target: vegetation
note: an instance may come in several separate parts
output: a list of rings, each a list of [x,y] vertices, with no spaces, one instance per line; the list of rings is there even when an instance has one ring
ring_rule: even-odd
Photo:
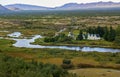
[[[119,26],[116,31],[116,36],[115,40],[116,44],[120,45],[120,26]]]
[[[78,76],[85,77],[97,77],[95,73],[97,73],[95,71],[100,69],[100,68],[104,69],[101,71],[103,71],[98,77],[102,76],[107,77],[111,77],[106,74],[102,73],[106,72],[106,67],[109,71],[109,69],[115,69],[120,70],[120,52],[113,52],[115,53],[107,52],[79,52],[67,50],[59,49],[45,49],[23,48],[18,48],[11,45],[16,42],[7,38],[7,34],[17,31],[19,31],[23,34],[20,38],[26,37],[30,38],[34,35],[39,34],[45,37],[45,38],[35,40],[35,44],[46,45],[57,45],[78,46],[90,46],[105,47],[116,48],[120,48],[120,25],[119,27],[120,23],[119,24],[120,18],[120,11],[115,11],[117,10],[111,11],[112,10],[102,11],[96,11],[98,10],[91,11],[87,10],[81,11],[76,11],[58,11],[42,12],[38,11],[34,12],[27,11],[8,14],[4,14],[0,15],[0,38],[1,36],[7,39],[0,39],[0,77],[76,77],[76,75],[74,74],[69,74],[65,69],[69,70],[73,69],[71,73],[76,73],[80,75]],[[100,40],[89,40],[83,39],[82,35],[87,33],[94,34],[99,34],[102,39]],[[75,39],[67,36],[70,31],[73,32],[74,36],[78,38]],[[57,36],[55,36],[55,33],[59,32],[62,28],[66,28],[66,30],[62,32]],[[87,72],[88,73],[83,73],[82,69],[84,70],[88,69],[91,71],[92,75]],[[112,77],[114,77],[113,75],[113,74],[117,74],[115,77],[119,77],[117,75],[118,73],[112,72],[110,71]],[[5,30],[10,32],[1,32]],[[76,70],[79,69],[81,70]],[[109,72],[108,70],[107,73]]]
[[[70,73],[76,73],[78,76],[83,77],[119,77],[119,70],[108,69],[96,68],[84,68],[86,69],[81,69],[69,70]]]
[[[74,38],[66,36],[66,33],[64,32],[60,33],[56,36],[48,37],[43,38],[45,39],[37,39],[35,43],[33,44],[48,45],[61,45],[74,46],[72,45],[77,46],[96,46],[101,47],[120,48],[119,45],[115,44],[118,42],[115,42],[115,38],[118,38],[119,32],[116,33],[117,30],[112,27],[106,27],[108,26],[102,27],[99,26],[95,27],[87,27],[86,29],[76,30],[74,31],[78,31],[74,33],[75,35],[73,36],[77,39],[75,40]],[[96,34],[96,37],[100,37],[102,39],[98,40],[91,40],[87,39],[89,34],[90,35],[92,34]],[[117,29],[119,29],[118,27]],[[84,34],[84,38],[83,36]]]
[[[62,66],[61,64],[62,68],[66,69],[70,69],[74,67],[74,66],[71,61],[72,60],[66,59],[64,59],[63,62]]]
[[[106,28],[105,30],[104,39],[108,41],[114,41],[116,36],[116,32],[115,31],[111,26],[109,30]]]
[[[102,37],[103,37],[105,33],[106,29],[106,28],[109,29],[106,27],[96,26],[98,27],[88,27],[87,32],[91,34],[99,34],[101,38]]]
[[[48,37],[44,38],[44,42],[64,42],[68,41],[68,42],[72,40],[72,38],[65,35],[65,34],[62,33],[57,36],[52,37]]]
[[[116,36],[115,28],[114,30],[111,26],[110,28],[106,27],[102,27],[98,26],[99,27],[89,27],[87,31],[88,33],[93,34],[99,34],[100,37],[107,41],[114,41]]]
[[[29,62],[27,63],[22,60],[23,59],[13,58],[9,56],[6,56],[2,54],[0,54],[0,76],[2,77],[73,77],[71,73],[71,76],[70,75],[68,72],[60,68],[55,65],[49,64],[44,64],[40,62],[39,63],[33,60],[31,61],[33,62]]]
[[[0,53],[4,53],[5,54],[13,57],[22,58],[26,61],[28,62],[32,62],[32,60],[34,60],[38,62],[48,63],[53,64],[55,64],[59,66],[65,65],[66,66],[62,68],[64,68],[68,66],[70,67],[68,68],[81,68],[81,64],[83,68],[83,64],[84,66],[84,68],[94,68],[92,67],[97,68],[107,68],[120,69],[120,65],[119,67],[120,62],[119,57],[120,59],[120,53],[118,52],[114,53],[106,52],[79,52],[66,50],[58,49],[34,49],[30,48],[32,49],[26,48],[18,48],[10,46],[14,43],[14,41],[6,40],[2,39],[1,41],[0,39],[1,44],[0,46],[1,50],[0,48]]]
[[[83,34],[81,30],[79,34],[76,39],[77,40],[83,40]]]

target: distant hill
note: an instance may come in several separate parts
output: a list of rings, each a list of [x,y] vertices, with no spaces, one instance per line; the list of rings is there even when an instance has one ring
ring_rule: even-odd
[[[33,5],[23,4],[12,4],[10,5],[6,5],[5,7],[11,10],[11,9],[14,10],[47,10],[49,8],[46,7]]]
[[[0,12],[5,11],[10,11],[8,9],[1,5],[0,6]]]
[[[10,10],[1,5],[0,6],[0,14],[5,14],[11,12]]]
[[[96,2],[92,3],[85,3],[87,4],[80,3],[82,4],[74,3],[69,3],[59,7],[54,8],[56,9],[63,10],[69,10],[82,9],[94,9],[99,8],[97,9],[102,8],[120,8],[120,3],[108,2]]]
[[[20,11],[21,9],[20,8],[12,7],[7,9],[10,9],[8,10],[16,11]]]
[[[81,4],[75,3],[70,3],[57,7],[53,8],[41,6],[32,5],[24,4],[16,4],[6,5],[5,7],[11,10],[72,10],[87,9],[99,9],[104,8],[102,9],[107,8],[120,8],[120,2],[117,3],[113,2],[96,2],[92,3],[84,3],[86,4],[82,3]]]

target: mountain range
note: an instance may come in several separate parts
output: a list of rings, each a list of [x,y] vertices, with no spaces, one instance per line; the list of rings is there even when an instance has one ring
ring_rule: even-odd
[[[5,7],[11,10],[47,10],[49,9],[49,7],[39,6],[26,4],[9,4],[11,5],[6,5]],[[16,8],[17,8],[18,9],[16,9]]]
[[[120,8],[120,2],[117,3],[113,2],[95,2],[93,3],[84,3],[86,4],[82,3],[81,4],[75,3],[68,3],[61,6],[55,7],[54,8],[41,6],[32,5],[26,4],[14,4],[6,5],[4,6],[0,5],[0,11],[3,10],[9,10],[7,9],[16,11],[21,10],[72,10],[87,9],[92,9],[107,8]]]
[[[89,3],[83,4],[84,3],[79,4],[77,3],[69,3],[62,6],[55,8],[57,9],[66,10],[70,10],[83,9],[95,9],[99,8],[97,9],[102,8],[120,8],[120,1],[119,3],[109,2],[95,2],[93,3]]]

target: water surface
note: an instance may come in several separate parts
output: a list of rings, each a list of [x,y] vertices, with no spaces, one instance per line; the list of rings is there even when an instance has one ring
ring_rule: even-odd
[[[12,33],[7,35],[7,36],[12,37],[20,37],[21,35],[21,33],[19,32],[14,32]]]
[[[86,47],[72,46],[48,46],[36,45],[30,44],[33,42],[35,42],[35,39],[42,38],[42,36],[40,35],[36,35],[30,39],[12,39],[16,41],[15,45],[14,43],[13,46],[18,47],[32,48],[53,48],[51,49],[55,48],[62,49],[72,50],[79,51],[90,52],[94,51],[101,52],[120,52],[120,49],[104,48],[96,47]]]

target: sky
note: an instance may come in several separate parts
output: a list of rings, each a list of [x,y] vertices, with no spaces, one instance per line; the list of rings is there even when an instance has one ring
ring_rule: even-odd
[[[116,2],[120,2],[120,0],[0,0],[0,4],[5,5],[10,4],[14,4],[18,3],[23,4],[29,4],[43,6],[50,7],[54,7],[63,5],[67,3],[84,3],[97,2],[101,1],[105,2],[109,1]]]

